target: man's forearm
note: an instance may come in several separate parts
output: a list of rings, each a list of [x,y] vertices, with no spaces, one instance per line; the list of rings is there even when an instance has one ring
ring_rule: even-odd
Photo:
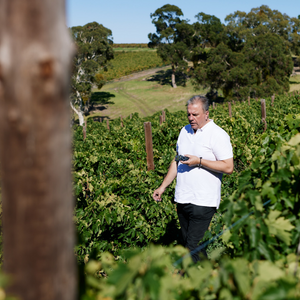
[[[161,185],[164,189],[170,185],[176,177],[177,175],[177,164],[175,160],[173,160],[169,168],[168,172]]]
[[[217,161],[212,161],[204,159],[201,159],[201,166],[206,169],[216,172],[231,174],[233,171],[234,166],[233,159],[234,158],[230,158],[230,159],[221,160]],[[186,161],[182,161],[181,163],[189,165],[190,167],[194,167],[200,164],[200,158],[196,156],[186,154],[189,158],[190,159]]]
[[[177,164],[175,160],[173,160],[170,166],[167,174],[159,188],[156,189],[153,194],[153,199],[158,202],[162,200],[161,197],[165,190],[172,182],[175,178],[177,174]]]
[[[213,161],[202,159],[201,160],[201,166],[209,170],[222,173],[231,174],[233,171],[233,159],[222,160],[218,161]]]

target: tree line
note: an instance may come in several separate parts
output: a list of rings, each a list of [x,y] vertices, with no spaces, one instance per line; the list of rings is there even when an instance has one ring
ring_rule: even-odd
[[[202,87],[209,88],[209,95],[215,95],[221,91],[224,99],[243,99],[247,97],[266,97],[275,93],[280,94],[289,90],[289,77],[293,69],[293,62],[292,55],[300,56],[300,18],[290,17],[265,5],[252,9],[249,13],[237,11],[227,16],[224,24],[215,16],[201,12],[195,15],[197,21],[191,24],[185,19],[182,10],[174,5],[166,4],[149,15],[157,31],[148,35],[149,40],[148,47],[157,49],[158,54],[164,62],[172,65],[172,86],[176,89],[176,75],[184,76],[183,85],[189,77],[196,89]],[[82,26],[72,27],[70,31],[77,46],[77,53],[73,62],[73,67],[70,104],[79,116],[80,125],[83,125],[83,112],[89,108],[92,87],[96,85],[99,89],[106,83],[102,72],[111,68],[110,61],[114,58],[112,34],[111,30],[96,22],[92,22]],[[192,62],[192,67],[188,67],[188,62]],[[76,103],[79,109],[74,108]]]
[[[289,90],[289,77],[292,72],[293,66],[292,55],[298,56],[300,52],[300,16],[293,18],[276,10],[272,10],[266,5],[251,9],[249,13],[237,11],[225,18],[226,26],[216,17],[202,12],[195,15],[197,22],[190,24],[188,20],[183,19],[183,13],[179,7],[167,4],[158,9],[150,16],[156,28],[156,33],[149,33],[149,47],[156,47],[158,53],[165,61],[169,61],[172,66],[172,85],[176,87],[175,75],[180,72],[190,76],[195,87],[204,86],[209,88],[211,93],[221,90],[225,98],[241,99],[247,97],[265,97],[276,93],[280,94]],[[192,71],[188,72],[188,60],[193,62]]]

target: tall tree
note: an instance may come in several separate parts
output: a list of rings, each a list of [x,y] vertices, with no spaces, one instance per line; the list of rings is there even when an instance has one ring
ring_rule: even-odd
[[[287,15],[275,10],[270,9],[267,5],[263,5],[253,9],[248,13],[240,11],[237,11],[227,16],[225,20],[227,24],[226,28],[228,37],[234,40],[245,41],[252,36],[256,36],[268,33],[272,33],[278,35],[285,40],[288,47],[296,54],[300,52],[299,35],[299,19],[295,18],[291,18]],[[234,46],[230,48],[234,50]]]
[[[299,18],[291,18],[290,21],[291,30],[289,34],[289,38],[290,46],[292,53],[296,55],[296,56],[300,56],[300,16],[297,17]]]
[[[74,300],[76,296],[76,270],[74,252],[74,242],[73,205],[71,175],[71,137],[69,125],[69,90],[71,63],[74,50],[68,29],[65,24],[65,0],[0,0],[0,101],[1,105],[0,116],[0,151],[2,182],[4,271],[12,277],[11,286],[8,291],[23,300]]]
[[[99,74],[100,69],[107,70],[108,62],[114,57],[112,46],[113,42],[111,38],[112,34],[111,30],[96,22],[92,22],[82,26],[72,27],[71,29],[72,35],[77,46],[77,54],[74,59],[73,65],[72,86],[71,84],[72,90],[71,106],[78,115],[79,117],[80,125],[83,125],[83,105],[85,105],[85,111],[88,112],[91,95],[91,90],[94,85],[101,88],[105,82],[104,77]],[[78,111],[75,107],[76,103],[78,106]]]
[[[195,27],[197,31],[197,33],[201,38],[201,44],[203,44],[203,47],[210,47],[215,48],[221,42],[225,40],[224,27],[224,26],[218,18],[213,15],[209,15],[202,12],[200,13],[199,13],[194,17],[198,19],[198,22],[195,23]]]
[[[172,67],[172,86],[177,88],[176,84],[175,75],[177,70],[184,71],[187,67],[187,60],[190,54],[186,41],[183,40],[191,34],[191,27],[186,21],[181,19],[183,15],[181,9],[174,5],[167,4],[156,10],[153,14],[150,14],[152,21],[156,28],[156,33],[149,33],[148,37],[150,41],[148,44],[149,47],[157,47],[157,52],[164,62],[171,63]]]
[[[275,34],[269,33],[248,38],[241,52],[234,51],[229,47],[223,43],[209,52],[207,61],[194,70],[193,84],[197,87],[204,85],[214,91],[221,89],[225,98],[233,98],[240,99],[249,96],[255,97],[270,96],[274,93],[282,93],[289,90],[288,78],[292,71],[293,65],[291,56],[282,38]]]
[[[215,48],[219,44],[226,39],[224,28],[224,26],[218,18],[213,15],[209,15],[202,12],[194,16],[199,20],[192,25],[194,30],[193,34],[191,36],[193,46],[191,48],[191,60],[193,63],[194,69],[200,64],[206,61],[207,57],[207,48]]]

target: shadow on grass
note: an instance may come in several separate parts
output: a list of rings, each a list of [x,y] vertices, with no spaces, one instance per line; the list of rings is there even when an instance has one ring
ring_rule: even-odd
[[[94,110],[101,111],[102,111],[108,108],[105,106],[109,104],[114,104],[114,102],[110,99],[115,97],[115,95],[108,92],[95,92],[91,94],[90,106],[89,111],[96,111]]]
[[[104,122],[104,120],[108,120],[111,118],[108,116],[95,116],[97,117],[92,117],[93,121],[100,122]]]
[[[294,81],[290,80],[289,83],[290,84],[300,84],[300,81]]]
[[[157,72],[152,76],[148,78],[147,77],[147,81],[151,81],[156,82],[162,85],[168,85],[172,86],[171,75],[172,77],[172,70],[170,69],[166,69],[168,70],[161,70]],[[177,85],[180,86],[186,86],[186,83],[188,78],[185,73],[184,75],[182,72],[176,72],[175,75],[175,80]]]

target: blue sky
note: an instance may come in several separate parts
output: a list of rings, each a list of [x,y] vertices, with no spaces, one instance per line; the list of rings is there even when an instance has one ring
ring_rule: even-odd
[[[254,0],[250,1],[238,0],[174,0],[170,2],[158,0],[149,0],[151,1],[138,0],[66,0],[67,22],[68,27],[83,25],[95,21],[110,29],[113,34],[113,39],[114,43],[148,43],[148,33],[155,33],[155,27],[151,22],[150,13],[154,13],[156,9],[161,7],[166,4],[170,4],[178,6],[182,10],[185,19],[189,19],[192,24],[197,20],[193,17],[198,13],[203,12],[218,17],[224,24],[224,18],[229,14],[238,10],[248,12],[253,8],[263,5],[267,5],[273,10],[277,10],[291,17],[297,17],[300,13],[300,0],[268,0],[260,1]]]

